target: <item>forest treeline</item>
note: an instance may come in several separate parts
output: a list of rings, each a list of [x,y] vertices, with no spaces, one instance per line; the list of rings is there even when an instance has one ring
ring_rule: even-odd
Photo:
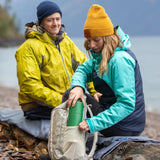
[[[18,25],[16,23],[16,16],[14,13],[11,17],[11,14],[10,16],[6,8],[3,8],[0,4],[0,47],[4,47],[15,46],[19,45],[24,41],[24,37],[19,31]]]
[[[16,15],[15,14],[11,16],[9,14],[7,10],[0,5],[0,39],[10,39],[17,38],[21,37],[21,33],[20,35],[18,28],[15,23],[16,17]]]

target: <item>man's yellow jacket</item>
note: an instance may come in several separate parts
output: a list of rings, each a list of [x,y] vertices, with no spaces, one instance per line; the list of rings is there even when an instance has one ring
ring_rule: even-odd
[[[45,31],[44,33],[34,24],[30,24],[25,28],[27,28],[26,33],[26,41],[20,46],[15,55],[17,63],[17,73],[18,81],[20,89],[19,94],[19,105],[24,104],[32,102],[41,102],[47,105],[55,107],[61,103],[63,94],[67,89],[71,88],[72,77],[77,66],[83,63],[87,59],[85,54],[79,50],[73,42],[67,35],[66,33],[63,34],[63,38],[54,37],[50,36]],[[93,87],[93,83],[88,85],[92,94],[96,92]],[[59,40],[59,43],[55,43]]]

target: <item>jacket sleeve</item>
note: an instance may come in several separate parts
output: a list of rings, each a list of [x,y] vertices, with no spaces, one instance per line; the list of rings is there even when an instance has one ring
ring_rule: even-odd
[[[114,125],[122,120],[133,112],[135,108],[135,82],[134,73],[135,61],[132,59],[124,58],[120,58],[116,61],[112,62],[110,62],[110,70],[109,70],[107,75],[105,75],[104,79],[108,79],[109,76],[110,78],[110,86],[114,92],[117,99],[116,103],[115,103],[108,109],[100,113],[92,118],[87,119],[87,122],[89,126],[91,134],[93,132],[94,132],[102,130],[110,127]]]
[[[89,60],[91,59],[87,60],[82,64],[78,67],[72,78],[72,88],[76,87],[74,86],[79,86],[83,88],[85,91],[86,89],[86,83],[88,83],[92,82],[92,69],[93,65],[91,60]]]
[[[26,96],[30,98],[27,101],[30,99],[38,102],[47,104],[47,105],[55,107],[56,106],[60,104],[62,99],[62,95],[61,94],[50,89],[43,84],[41,79],[40,68],[38,61],[39,57],[35,57],[34,53],[31,48],[24,46],[18,49],[15,56],[17,61],[17,75],[20,88],[20,92],[19,96],[23,96],[23,94],[28,95]],[[25,98],[24,101],[25,103]]]

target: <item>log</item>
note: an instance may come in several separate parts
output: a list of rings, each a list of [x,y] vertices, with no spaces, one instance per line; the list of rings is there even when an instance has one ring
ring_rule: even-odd
[[[47,141],[36,138],[17,127],[18,126],[13,125],[3,122],[0,121],[0,159],[3,158],[1,159],[8,157],[6,158],[14,159],[19,158],[23,160],[24,159],[33,159],[38,160],[39,156],[39,155],[48,153],[47,146]]]

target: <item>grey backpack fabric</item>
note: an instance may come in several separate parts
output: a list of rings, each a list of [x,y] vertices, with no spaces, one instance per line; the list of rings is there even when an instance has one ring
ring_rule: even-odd
[[[96,147],[95,146],[97,139],[97,133],[95,133],[95,136],[92,148],[88,156],[86,153],[86,146],[85,148],[86,140],[86,135],[84,131],[80,131],[78,128],[78,126],[72,127],[68,127],[67,125],[67,121],[68,117],[69,109],[67,106],[66,102],[64,102],[53,110],[51,114],[50,129],[49,133],[48,146],[48,150],[51,160],[85,160],[92,159],[92,157],[94,153]]]

